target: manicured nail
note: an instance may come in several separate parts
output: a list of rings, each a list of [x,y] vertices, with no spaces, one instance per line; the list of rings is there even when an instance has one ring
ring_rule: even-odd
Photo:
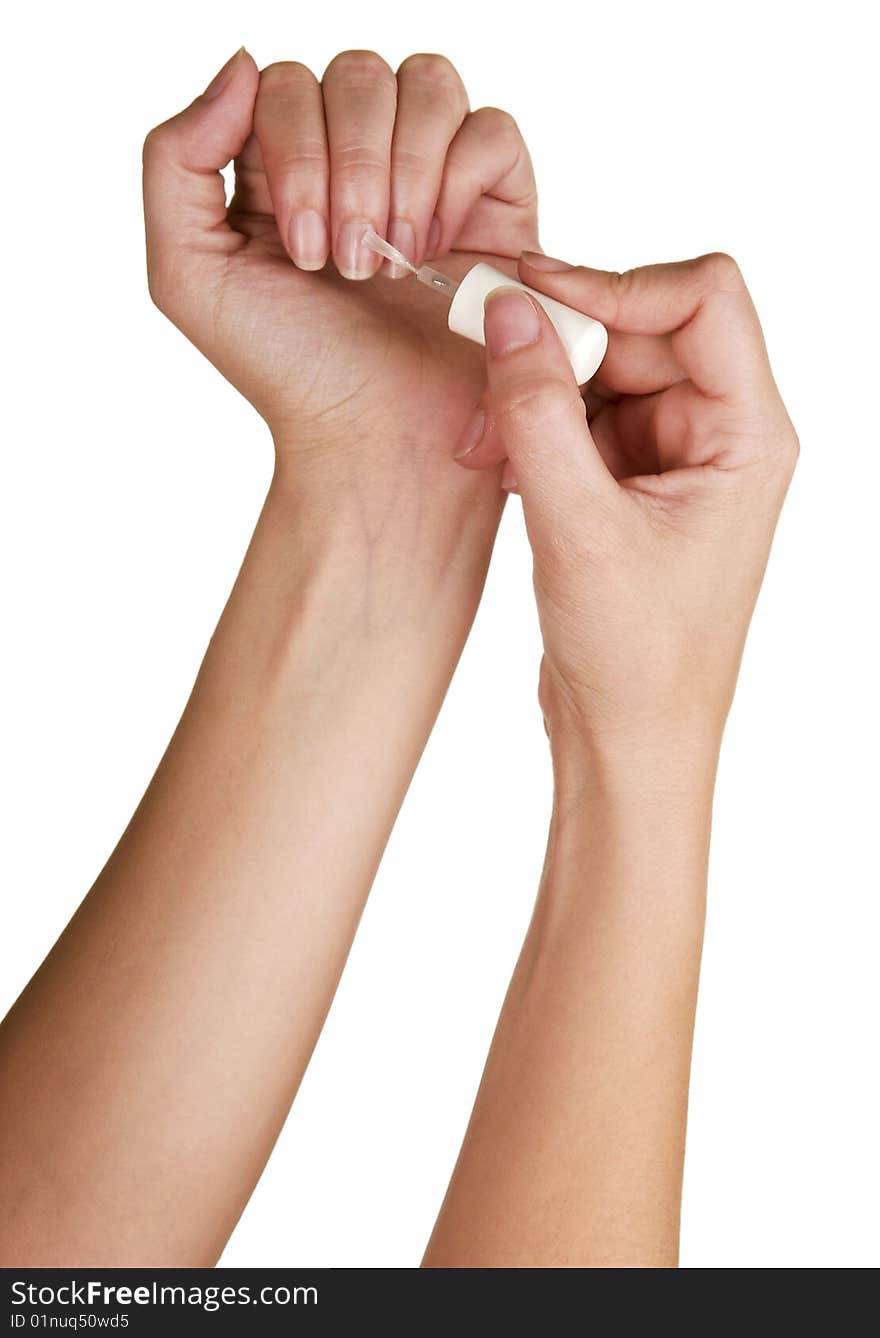
[[[467,425],[459,440],[453,456],[454,460],[460,460],[472,453],[480,443],[485,435],[486,425],[486,415],[482,409],[477,409]]]
[[[342,224],[337,235],[334,255],[337,267],[342,276],[349,279],[361,280],[371,277],[377,268],[377,257],[363,245],[363,236],[372,225],[363,221],[349,220]]]
[[[541,332],[541,324],[535,304],[527,294],[514,287],[502,287],[489,294],[486,300],[484,318],[487,350],[492,357],[501,357],[537,342]]]
[[[234,68],[245,51],[245,47],[241,46],[226,63],[209,84],[202,95],[204,100],[212,100],[220,94],[228,83]]]
[[[576,267],[567,262],[545,255],[541,252],[523,251],[520,258],[531,267],[539,271],[548,272],[562,272],[570,270]]]
[[[415,235],[412,225],[406,219],[395,219],[391,221],[387,235],[387,241],[411,261],[415,261],[416,254]],[[403,266],[387,260],[384,265],[390,277],[396,279],[403,277],[410,272]]]
[[[510,493],[519,491],[517,481],[510,460],[505,460],[503,468],[500,483],[502,490]]]
[[[428,235],[426,249],[426,255],[429,257],[434,256],[439,246],[441,233],[441,224],[439,218],[435,215],[432,220]]]
[[[290,250],[295,263],[301,270],[312,271],[322,268],[326,261],[329,247],[327,224],[322,214],[312,208],[294,214],[290,227]]]

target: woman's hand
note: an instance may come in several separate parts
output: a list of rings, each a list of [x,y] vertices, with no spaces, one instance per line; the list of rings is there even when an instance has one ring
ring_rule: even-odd
[[[334,58],[320,82],[303,64],[282,61],[261,72],[242,49],[188,108],[150,133],[145,144],[145,201],[150,288],[157,304],[252,403],[268,423],[276,441],[279,470],[295,481],[357,482],[385,505],[410,483],[419,501],[426,484],[472,502],[475,494],[448,465],[449,448],[471,407],[482,376],[480,352],[447,332],[445,300],[409,279],[393,282],[359,240],[369,225],[416,261],[441,257],[452,275],[461,272],[485,253],[511,261],[537,240],[535,185],[528,153],[512,118],[492,108],[469,113],[466,92],[452,64],[438,55],[411,55],[395,74],[374,52],[348,51]],[[235,194],[227,209],[220,169],[235,159]],[[485,479],[476,491],[496,514],[498,486]]]
[[[534,190],[525,148],[500,113],[467,115],[464,94],[452,68],[438,58],[412,58],[395,78],[376,56],[353,52],[334,61],[322,87],[301,66],[274,66],[262,76],[241,52],[206,93],[147,142],[145,188],[151,290],[159,304],[263,413],[277,440],[277,471],[240,573],[169,749],[118,847],[67,931],[0,1029],[0,1260],[6,1264],[203,1265],[215,1262],[271,1151],[322,1026],[389,832],[439,708],[476,606],[503,497],[496,477],[464,474],[450,463],[451,445],[483,377],[479,352],[446,332],[443,302],[416,284],[381,277],[367,283],[301,269],[324,260],[320,218],[328,222],[338,263],[351,271],[374,260],[351,250],[351,223],[385,232],[387,217],[410,220],[420,258],[436,213],[442,230],[431,248],[500,249],[513,256],[534,232]],[[237,156],[237,196],[227,212],[219,168]]]
[[[536,302],[512,289],[500,292],[487,303],[488,386],[485,418],[480,411],[462,440],[462,465],[479,469],[507,457],[505,484],[520,491],[534,556],[535,582],[545,646],[541,698],[556,755],[571,738],[643,758],[645,748],[687,770],[713,761],[733,691],[743,642],[799,446],[773,378],[756,312],[735,262],[721,254],[613,275],[526,254],[518,267],[523,282],[604,322],[610,331],[608,354],[583,403],[555,332]]]
[[[534,556],[535,583],[545,647],[541,689],[554,763],[555,802],[541,889],[517,970],[509,989],[461,1155],[425,1258],[432,1267],[670,1267],[676,1264],[689,1068],[703,926],[714,766],[744,637],[798,446],[774,383],[755,311],[735,264],[724,255],[612,276],[532,256],[522,257],[518,273],[527,284],[601,320],[610,330],[609,352],[584,404],[554,329],[535,300],[515,289],[491,295],[486,308],[488,383],[484,406],[458,444],[462,464],[480,469],[506,458],[506,483],[520,491]]]

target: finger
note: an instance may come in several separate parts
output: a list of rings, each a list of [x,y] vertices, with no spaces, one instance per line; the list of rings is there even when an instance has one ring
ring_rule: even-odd
[[[251,132],[259,75],[253,59],[243,48],[226,64],[201,96],[182,112],[151,131],[144,145],[144,201],[148,265],[151,293],[165,310],[179,285],[180,258],[205,250],[214,253],[226,243],[240,244],[240,240],[226,224],[226,201],[221,169],[239,153]]]
[[[507,451],[494,418],[486,409],[483,404],[476,408],[464,427],[454,452],[453,457],[462,467],[475,470],[484,470],[498,465],[506,459]]]
[[[329,162],[321,87],[310,69],[296,62],[279,62],[262,70],[255,108],[255,130],[279,235],[292,260],[303,270],[322,269],[329,254]]]
[[[404,60],[397,73],[397,109],[391,153],[391,189],[388,240],[413,262],[420,263],[427,251],[429,234],[442,181],[447,151],[468,111],[466,90],[454,66],[443,55],[415,54]],[[407,272],[402,266],[388,265],[392,277],[401,277]]]
[[[501,287],[487,298],[485,316],[488,381],[487,404],[510,460],[508,476],[514,478],[522,498],[530,537],[555,544],[558,536],[580,532],[585,516],[611,510],[618,501],[618,489],[594,445],[586,420],[585,410],[567,355],[551,322],[539,304],[521,290]]]
[[[428,256],[438,256],[451,249],[485,251],[498,255],[518,256],[523,246],[537,244],[537,192],[530,156],[515,120],[507,113],[494,108],[483,108],[467,116],[448,150],[436,213],[436,225],[428,250]],[[472,220],[470,216],[481,199],[484,206]]]
[[[571,266],[531,252],[520,258],[520,278],[535,288],[595,317],[611,329],[639,335],[668,335],[677,360],[691,381],[707,396],[735,399],[749,395],[772,378],[758,318],[736,262],[726,255],[714,254],[675,264],[654,265],[618,274]]]
[[[658,475],[671,465],[660,463],[664,458],[657,430],[657,421],[668,398],[661,391],[655,394],[627,397],[617,403],[606,403],[590,421],[591,434],[608,469],[618,482],[644,478],[648,475]],[[700,393],[688,382],[683,382],[690,395],[696,396]],[[683,460],[677,460],[678,465],[685,464]]]
[[[644,336],[612,331],[609,335],[608,347],[601,366],[601,387],[614,395],[642,395],[663,390],[687,377],[676,355],[669,335]]]
[[[505,492],[512,493],[519,493],[519,488],[514,469],[509,460],[506,460],[501,474],[500,485]]]
[[[626,398],[614,406],[614,432],[619,449],[631,463],[638,463],[638,473],[661,473],[672,469],[709,465],[717,456],[717,442],[712,434],[694,433],[691,426],[695,415],[699,410],[700,391],[689,381],[683,381],[664,392]]]
[[[234,162],[234,192],[227,211],[232,227],[240,226],[241,221],[255,215],[274,220],[274,210],[267,182],[261,149],[255,134],[251,134]]]
[[[627,478],[646,473],[645,468],[633,462],[631,455],[625,450],[617,430],[614,404],[605,404],[589,421],[591,434],[598,450],[609,471],[618,482]]]
[[[686,379],[671,348],[668,336],[637,336],[615,333],[612,337],[602,365],[601,379],[596,376],[581,393],[587,409],[588,420],[611,401],[613,408],[620,396],[644,397],[668,388]],[[506,449],[494,420],[482,405],[477,407],[463,429],[453,457],[462,467],[478,470],[496,466],[506,458]],[[613,463],[598,436],[591,426],[596,444],[615,477],[621,477],[621,463],[616,457]]]
[[[369,227],[384,237],[388,221],[391,144],[395,117],[397,81],[389,66],[375,53],[368,51],[347,51],[334,58],[324,74],[322,85],[330,158],[330,219],[333,258],[339,272],[346,278],[361,279],[373,276],[382,260],[362,244],[364,233]]]

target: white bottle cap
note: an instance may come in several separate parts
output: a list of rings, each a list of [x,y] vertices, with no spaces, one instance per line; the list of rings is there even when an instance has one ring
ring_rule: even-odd
[[[484,345],[484,305],[487,296],[499,287],[516,287],[528,293],[540,303],[557,331],[568,355],[579,386],[586,383],[596,372],[606,352],[608,337],[605,327],[594,319],[524,285],[515,279],[485,263],[478,263],[462,279],[454,296],[448,314],[449,330]]]

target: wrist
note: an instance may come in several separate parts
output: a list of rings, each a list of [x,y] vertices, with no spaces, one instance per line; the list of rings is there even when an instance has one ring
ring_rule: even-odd
[[[682,911],[701,919],[704,901],[713,798],[721,734],[707,727],[671,732],[647,721],[631,730],[572,727],[570,720],[565,727],[549,724],[554,780],[553,812],[548,849],[548,867],[556,871],[547,883],[546,902],[552,909],[551,920],[565,929],[585,869],[603,870],[607,885],[617,888],[616,896],[642,906],[662,892],[662,905],[676,916]]]
[[[544,659],[541,675],[540,700],[550,744],[556,797],[564,806],[584,795],[592,800],[603,796],[616,802],[678,798],[698,806],[705,798],[711,803],[725,716],[692,706],[674,715],[663,712],[634,711],[630,716],[608,720],[599,707],[587,708],[562,687]]]
[[[539,958],[555,965],[572,954],[577,960],[599,936],[628,937],[631,930],[640,943],[645,932],[657,942],[667,941],[670,962],[680,948],[689,953],[700,940],[704,916],[714,787],[708,779],[682,781],[677,765],[671,772],[653,758],[637,760],[634,753],[624,758],[615,752],[598,760],[594,752],[561,780],[557,771],[545,868],[534,919],[534,946]]]
[[[320,545],[324,556],[345,573],[349,595],[354,599],[368,590],[385,605],[385,619],[399,616],[411,622],[428,618],[448,591],[456,602],[480,596],[504,500],[494,476],[464,471],[449,464],[448,449],[436,450],[429,441],[388,442],[367,436],[353,444],[327,441],[306,449],[293,450],[276,438],[276,463],[268,503],[287,528],[295,527],[307,546]]]
[[[267,711],[293,697],[307,700],[315,713],[358,711],[358,703],[393,701],[396,693],[402,709],[409,698],[439,705],[476,611],[491,547],[491,532],[470,545],[468,562],[430,565],[398,562],[382,538],[372,544],[343,500],[337,507],[325,506],[307,487],[293,491],[274,477],[230,602],[249,629],[247,659],[235,658],[238,691],[259,699]],[[225,646],[224,619],[213,641]],[[229,656],[208,654],[211,662],[227,661]]]
[[[646,726],[631,732],[574,731],[549,724],[555,795],[563,808],[582,802],[605,802],[619,806],[663,803],[701,810],[712,803],[721,736],[708,728],[672,733]]]

